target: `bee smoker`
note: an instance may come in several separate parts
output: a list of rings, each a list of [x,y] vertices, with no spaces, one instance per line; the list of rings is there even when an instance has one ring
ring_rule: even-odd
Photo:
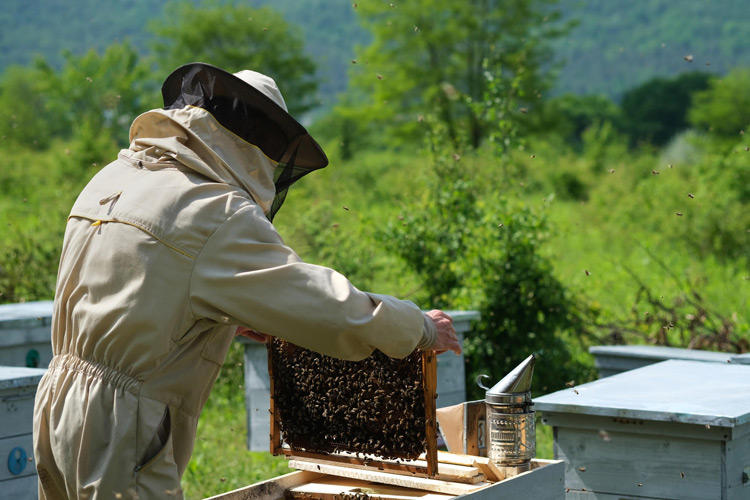
[[[493,463],[506,473],[506,477],[511,477],[520,473],[530,470],[530,461],[535,455],[535,421],[530,389],[535,358],[532,354],[490,389],[477,381],[480,387],[486,390],[485,404],[486,410],[488,456]]]

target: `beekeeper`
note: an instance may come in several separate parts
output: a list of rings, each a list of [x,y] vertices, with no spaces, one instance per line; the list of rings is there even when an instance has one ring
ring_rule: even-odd
[[[440,310],[424,314],[413,303],[357,290],[345,277],[331,269],[305,263],[283,242],[271,222],[292,183],[329,162],[320,147],[287,110],[284,100],[273,79],[247,69],[234,75],[207,64],[193,63],[176,69],[163,84],[164,107],[137,116],[130,129],[130,146],[93,178],[79,196],[70,213],[64,239],[56,289],[52,331],[53,359],[37,391],[34,414],[34,447],[41,499],[85,498],[89,499],[181,497],[180,481],[193,449],[198,417],[238,327],[250,336],[262,337],[261,332],[334,357],[353,360],[367,357],[375,348],[392,357],[406,357],[415,347],[461,352],[450,318]]]

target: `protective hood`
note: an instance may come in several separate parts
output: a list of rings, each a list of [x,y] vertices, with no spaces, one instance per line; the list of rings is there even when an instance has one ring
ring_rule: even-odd
[[[232,74],[212,65],[196,62],[179,67],[167,77],[162,87],[165,109],[183,109],[188,106],[199,107],[209,112],[219,124],[242,140],[259,148],[267,158],[277,163],[273,174],[275,195],[267,216],[271,220],[284,201],[288,187],[309,172],[328,166],[328,159],[318,144],[309,134],[305,128],[288,113],[285,102],[274,80],[268,76],[248,70]]]
[[[276,192],[274,176],[278,163],[269,158],[257,147],[243,140],[225,128],[207,111],[197,107],[188,106],[181,109],[157,109],[146,112],[136,118],[130,128],[130,156],[136,159],[155,161],[161,158],[173,158],[183,165],[212,180],[237,186],[249,193],[267,215],[271,213]]]

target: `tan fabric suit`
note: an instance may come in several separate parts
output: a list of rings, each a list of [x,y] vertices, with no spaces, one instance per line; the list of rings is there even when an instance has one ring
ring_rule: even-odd
[[[137,117],[131,129],[131,146],[94,177],[76,201],[68,220],[58,277],[52,333],[54,357],[37,393],[34,420],[35,455],[40,481],[40,498],[181,498],[180,478],[191,456],[198,417],[233,337],[236,324],[288,339],[299,345],[345,359],[363,359],[376,347],[394,358],[406,356],[421,341],[435,337],[434,328],[413,303],[357,291],[344,276],[324,267],[304,263],[283,242],[264,214],[273,198],[273,163],[256,148],[225,129],[204,109],[189,107],[177,110],[154,110]]]

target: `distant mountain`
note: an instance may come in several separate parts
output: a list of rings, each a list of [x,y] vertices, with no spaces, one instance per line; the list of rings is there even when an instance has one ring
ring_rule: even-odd
[[[564,61],[554,92],[599,93],[617,98],[626,89],[655,76],[699,69],[722,74],[736,66],[750,66],[750,11],[746,0],[561,0],[560,7],[566,19],[578,19],[579,23],[569,35],[554,44],[558,61]],[[157,0],[3,0],[0,12],[0,69],[12,63],[27,64],[37,53],[59,64],[61,50],[66,49],[78,54],[90,48],[101,50],[110,43],[128,38],[140,49],[146,51],[149,34],[146,30],[147,23],[162,16],[164,1]],[[299,26],[306,40],[308,51],[318,64],[323,105],[330,105],[338,92],[346,88],[347,72],[356,44],[366,44],[370,37],[358,24],[352,2],[348,0],[251,0],[252,5],[269,5],[281,11],[289,21]]]

